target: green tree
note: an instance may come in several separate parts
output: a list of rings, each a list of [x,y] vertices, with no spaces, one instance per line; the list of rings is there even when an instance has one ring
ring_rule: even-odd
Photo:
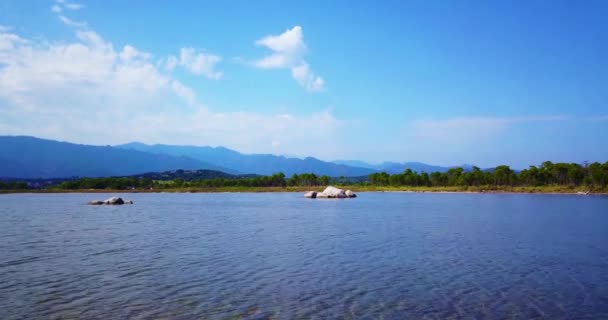
[[[493,173],[494,179],[494,184],[497,185],[512,185],[515,181],[515,176],[513,171],[509,166],[505,165],[500,165],[495,168]]]

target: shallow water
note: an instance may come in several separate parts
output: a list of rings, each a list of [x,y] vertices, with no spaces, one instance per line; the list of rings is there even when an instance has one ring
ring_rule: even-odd
[[[88,319],[211,318],[283,319],[306,318],[465,319],[608,319],[608,196],[388,193],[362,193],[357,199],[304,199],[300,193],[254,193],[250,194],[131,194],[124,197],[136,201],[132,206],[86,206],[86,201],[112,195],[76,194],[0,195],[0,319],[84,318]]]

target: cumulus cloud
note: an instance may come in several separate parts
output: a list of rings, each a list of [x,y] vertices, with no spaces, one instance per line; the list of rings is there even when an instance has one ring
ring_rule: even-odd
[[[256,45],[265,47],[274,52],[272,54],[259,60],[255,64],[256,66],[262,68],[290,68],[294,65],[300,63],[302,57],[306,50],[306,46],[303,40],[303,34],[301,26],[296,26],[291,29],[287,30],[283,33],[275,36],[271,35],[265,37],[255,42]]]
[[[125,45],[123,48],[122,52],[120,54],[120,58],[124,61],[131,61],[137,58],[140,58],[144,60],[148,60],[149,59],[151,55],[148,53],[139,51],[139,50],[134,47],[130,45]]]
[[[132,44],[116,46],[92,30],[77,30],[75,40],[55,43],[37,39],[27,39],[12,33],[0,31],[0,134],[24,134],[83,143],[114,144],[137,140],[149,143],[162,143],[227,146],[246,152],[278,152],[296,154],[318,154],[319,150],[326,151],[321,156],[333,157],[335,138],[342,130],[344,122],[335,118],[330,110],[306,114],[272,114],[242,111],[218,112],[202,104],[194,90],[167,71],[171,66],[156,63],[153,54],[142,51]],[[209,73],[215,78],[217,73],[208,67],[217,59],[201,58],[199,51],[187,49],[180,52],[180,58],[175,57],[174,65],[180,64],[194,72]]]
[[[255,44],[271,50],[271,54],[254,62],[255,67],[266,69],[290,69],[294,79],[300,85],[309,91],[322,91],[324,88],[324,82],[323,78],[314,74],[311,70],[308,64],[303,58],[307,50],[307,47],[303,39],[303,32],[301,26],[296,26],[278,35],[270,35],[256,41]]]
[[[6,32],[0,31],[0,50],[11,50],[15,48],[15,46],[21,44],[26,43],[26,40],[18,36],[18,35]]]
[[[216,55],[198,51],[193,48],[187,47],[189,48],[181,48],[179,58],[175,57],[174,55],[170,55],[165,61],[165,69],[169,71],[174,70],[176,66],[181,66],[190,72],[197,75],[202,75],[210,79],[217,80],[223,76],[222,72],[215,71],[215,66],[222,61],[222,57]]]
[[[317,77],[311,72],[309,67],[307,63],[304,63],[291,69],[292,77],[303,87],[310,91],[319,91],[323,90],[324,81],[321,77]]]

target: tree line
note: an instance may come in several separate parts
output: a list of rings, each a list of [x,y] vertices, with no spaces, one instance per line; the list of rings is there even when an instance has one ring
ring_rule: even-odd
[[[28,184],[25,182],[18,181],[14,181],[6,182],[0,181],[0,190],[23,190],[28,188]]]
[[[278,173],[268,176],[262,176],[227,178],[218,177],[205,179],[185,180],[178,178],[170,180],[154,180],[147,177],[121,177],[85,178],[66,181],[53,187],[67,190],[90,189],[113,189],[117,190],[140,189],[201,188],[240,187],[252,187],[325,186],[330,184],[341,185],[382,186],[441,187],[457,186],[462,187],[505,186],[548,186],[553,185],[578,187],[585,186],[591,188],[605,190],[608,184],[608,162],[602,163],[595,162],[590,164],[562,163],[554,163],[547,161],[538,166],[532,166],[518,172],[505,165],[498,166],[489,170],[482,170],[477,167],[467,170],[463,168],[452,168],[444,172],[417,172],[407,169],[402,173],[390,174],[383,172],[370,174],[367,179],[353,180],[348,180],[344,177],[334,178],[324,175],[318,176],[312,173],[295,174],[288,178],[282,173]],[[24,189],[28,186],[23,182],[16,182],[6,183],[0,182],[0,189]]]
[[[608,162],[602,163],[595,162],[590,164],[562,163],[554,163],[547,161],[538,166],[532,166],[518,172],[505,165],[501,165],[491,170],[485,170],[475,167],[468,171],[461,168],[452,168],[444,172],[418,173],[408,169],[403,173],[390,175],[384,172],[376,173],[369,175],[369,184],[379,186],[412,186],[435,187],[458,186],[545,186],[549,185],[572,186],[580,186],[584,185],[604,189],[608,183]]]
[[[118,190],[141,189],[198,188],[239,187],[275,187],[298,186],[318,186],[329,185],[333,180],[327,175],[318,176],[312,173],[296,174],[288,178],[282,173],[276,173],[269,176],[246,177],[238,178],[218,178],[187,180],[179,178],[171,180],[153,180],[148,178],[124,177],[86,178],[66,181],[58,185],[57,188],[69,190],[88,189],[113,189]]]

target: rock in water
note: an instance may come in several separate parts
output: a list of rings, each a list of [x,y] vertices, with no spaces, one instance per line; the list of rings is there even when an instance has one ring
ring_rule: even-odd
[[[328,198],[345,198],[347,197],[344,190],[342,189],[336,188],[332,186],[328,186],[322,193],[326,195],[327,195]]]
[[[120,205],[124,204],[124,200],[122,198],[118,197],[112,197],[104,201],[105,204],[112,205]]]
[[[342,189],[336,188],[332,186],[328,186],[323,192],[318,192],[310,191],[306,192],[304,196],[307,198],[352,198],[356,197],[355,193],[354,193],[350,190],[345,191]]]
[[[304,197],[309,198],[313,198],[313,199],[317,197],[317,192],[315,191],[309,191],[305,193]]]
[[[129,204],[133,204],[133,200],[123,200],[122,198],[118,197],[112,197],[104,201],[98,200],[94,200],[87,203],[90,205],[118,205]]]

